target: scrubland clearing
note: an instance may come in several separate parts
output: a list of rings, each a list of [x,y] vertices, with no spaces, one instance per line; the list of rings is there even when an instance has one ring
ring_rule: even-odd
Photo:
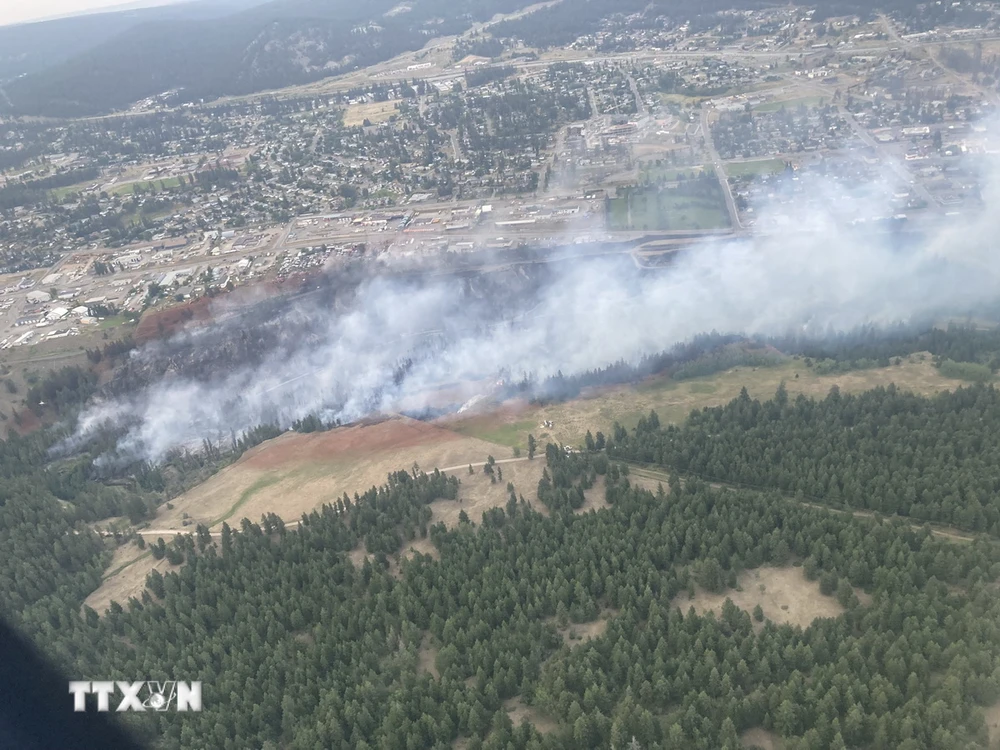
[[[528,433],[533,433],[542,447],[548,439],[570,445],[582,445],[587,430],[609,433],[615,421],[629,428],[634,427],[640,417],[655,409],[662,422],[681,423],[692,410],[729,403],[745,386],[751,396],[763,400],[771,397],[783,380],[791,397],[801,394],[817,398],[824,398],[835,384],[844,392],[859,392],[894,383],[898,388],[926,395],[954,389],[962,385],[964,381],[943,377],[932,364],[930,355],[912,355],[899,365],[830,375],[819,375],[801,360],[790,359],[781,365],[770,367],[739,367],[704,377],[676,381],[666,377],[653,377],[636,386],[617,386],[591,390],[578,399],[544,406],[536,406],[520,400],[511,401],[488,413],[442,418],[438,423],[466,435],[526,449]],[[551,429],[541,426],[547,421],[554,423]]]
[[[433,524],[441,521],[450,527],[456,525],[463,510],[477,523],[486,509],[507,503],[506,482],[513,482],[518,492],[537,507],[536,491],[545,463],[544,458],[512,460],[509,448],[472,438],[423,422],[402,417],[308,434],[290,432],[250,450],[238,461],[174,500],[150,521],[150,528],[160,533],[144,535],[151,544],[161,535],[168,543],[176,533],[193,533],[198,523],[218,531],[224,521],[237,528],[243,517],[256,521],[271,511],[290,524],[319,506],[384,484],[389,473],[418,466],[421,470],[451,469],[462,481],[458,501],[439,500],[432,504]],[[147,573],[156,565],[161,570],[168,566],[165,560],[156,561],[130,544],[119,548],[103,583],[86,602],[101,614],[113,598],[121,603],[141,593]],[[438,556],[429,539],[417,539],[407,543],[402,554],[408,556],[416,552]],[[493,483],[481,470],[488,455],[496,457],[503,479]],[[353,564],[360,566],[369,555],[362,546],[350,553]],[[474,465],[474,475],[468,475],[468,464]]]
[[[826,596],[820,592],[819,581],[809,581],[801,568],[793,567],[780,568],[764,567],[744,572],[738,578],[739,588],[718,593],[708,592],[698,588],[694,599],[690,599],[688,593],[682,592],[671,603],[685,612],[692,606],[700,615],[711,610],[719,615],[726,600],[730,599],[737,606],[749,613],[759,604],[763,611],[765,618],[779,624],[789,624],[807,628],[816,618],[832,618],[843,614],[845,610],[833,596]]]

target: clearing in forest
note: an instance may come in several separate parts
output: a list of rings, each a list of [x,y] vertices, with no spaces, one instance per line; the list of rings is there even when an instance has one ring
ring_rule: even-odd
[[[461,482],[457,500],[438,499],[430,504],[431,516],[429,525],[443,523],[450,529],[458,525],[463,510],[472,523],[481,523],[483,513],[491,508],[506,505],[509,497],[507,486],[508,482],[514,485],[515,491],[543,515],[548,515],[548,509],[537,500],[537,488],[546,464],[545,458],[537,457],[531,461],[524,459],[497,460],[497,467],[502,474],[502,479],[494,483],[482,471],[483,461],[474,464],[474,473],[469,476],[467,465],[460,466],[449,472],[459,478]],[[410,541],[404,541],[400,557],[411,558],[417,553],[427,554],[436,559],[440,559],[440,554],[429,538],[418,537]],[[373,555],[366,553],[363,542],[348,555],[357,569],[363,566],[365,559],[373,560]],[[601,498],[603,504],[603,488]]]
[[[586,513],[592,510],[597,511],[610,507],[606,500],[606,476],[598,475],[593,486],[584,491],[584,504],[573,512],[580,514]]]
[[[345,127],[355,127],[364,125],[366,120],[373,125],[388,121],[392,116],[398,114],[398,102],[394,101],[362,103],[350,105],[345,112],[343,119]]]
[[[738,577],[739,589],[730,590],[720,593],[712,593],[697,588],[695,599],[689,599],[688,593],[682,592],[671,603],[685,612],[692,606],[700,614],[710,611],[720,614],[726,599],[732,600],[735,605],[751,613],[759,603],[766,618],[778,624],[789,624],[807,628],[816,618],[832,618],[843,614],[845,610],[834,596],[826,596],[820,592],[819,581],[808,581],[801,567],[762,567],[744,572]]]
[[[244,517],[256,521],[271,511],[290,524],[311,510],[342,497],[345,492],[350,496],[384,484],[391,472],[410,469],[416,464],[421,470],[448,469],[462,480],[458,501],[439,500],[431,505],[433,523],[443,521],[449,528],[457,524],[462,510],[477,524],[486,509],[507,503],[507,481],[542,513],[547,511],[536,501],[537,486],[545,464],[543,456],[533,461],[512,458],[510,449],[415,420],[400,417],[308,434],[290,432],[248,451],[241,459],[174,500],[150,521],[150,528],[163,531],[162,537],[169,543],[176,533],[193,533],[199,522],[217,530],[224,521],[237,528]],[[141,595],[146,575],[155,566],[162,570],[170,565],[164,560],[157,562],[147,552],[144,556],[131,544],[119,548],[103,583],[86,602],[101,614],[113,598],[123,604],[129,596]],[[403,556],[419,552],[437,557],[437,552],[428,539],[416,539],[404,545]],[[504,478],[494,484],[481,470],[488,455],[493,455]],[[351,560],[360,567],[368,556],[362,545],[351,553]],[[155,543],[158,535],[145,536],[147,543]],[[475,473],[469,476],[467,466],[473,464]]]
[[[112,601],[116,601],[124,607],[131,596],[140,599],[146,584],[146,577],[151,570],[156,569],[164,574],[171,567],[166,558],[156,561],[148,550],[139,550],[134,544],[130,543],[116,549],[114,559],[101,585],[85,599],[84,604],[95,610],[98,614],[103,615]]]
[[[436,666],[436,659],[440,650],[434,644],[432,636],[428,632],[424,636],[418,651],[418,671],[429,674],[435,679],[439,679],[440,675]]]
[[[990,747],[996,747],[1000,741],[1000,700],[992,705],[984,709],[984,715],[989,737]]]
[[[544,734],[550,733],[559,728],[557,723],[539,712],[537,708],[524,704],[520,696],[515,697],[504,701],[504,706],[514,726],[519,726],[525,718],[539,733]]]
[[[213,528],[225,522],[237,527],[244,516],[256,522],[265,513],[272,512],[289,522],[326,503],[334,502],[346,492],[350,496],[384,484],[391,472],[412,469],[415,464],[422,470],[430,472],[435,468],[465,467],[471,462],[480,466],[492,454],[498,461],[512,456],[509,449],[412,419],[399,417],[309,434],[288,432],[249,451],[238,461],[171,502],[172,509],[163,508],[151,524],[152,528],[191,532],[198,522]]]
[[[783,750],[784,744],[780,737],[773,732],[760,728],[753,728],[743,733],[740,738],[742,745],[746,748],[759,748],[762,750]]]
[[[618,614],[617,610],[603,610],[596,619],[588,622],[578,623],[569,622],[564,626],[559,626],[555,617],[546,618],[546,622],[553,625],[565,643],[571,647],[579,644],[588,642],[603,635],[606,631],[611,619]]]
[[[662,423],[682,423],[693,410],[725,404],[738,396],[741,388],[746,387],[752,398],[769,400],[783,380],[791,398],[801,393],[814,398],[824,398],[835,384],[843,393],[857,393],[893,383],[901,389],[928,396],[962,386],[964,381],[943,377],[932,364],[930,355],[915,354],[894,366],[820,376],[802,360],[789,359],[782,364],[770,367],[738,367],[708,376],[677,381],[664,376],[656,376],[636,386],[616,386],[586,391],[581,398],[545,406],[536,406],[522,400],[511,401],[492,411],[441,418],[437,423],[466,435],[526,450],[528,433],[534,434],[541,450],[548,440],[580,447],[587,431],[609,434],[615,421],[628,428],[634,427],[640,417],[655,409]],[[547,420],[553,427],[542,426]]]

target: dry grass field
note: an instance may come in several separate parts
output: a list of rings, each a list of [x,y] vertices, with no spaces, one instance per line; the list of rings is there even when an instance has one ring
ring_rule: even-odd
[[[783,380],[791,397],[800,393],[817,398],[825,397],[835,384],[844,392],[858,392],[894,383],[900,388],[922,394],[931,394],[954,389],[963,382],[944,377],[932,366],[929,355],[915,355],[899,365],[834,375],[818,375],[800,360],[791,360],[779,366],[764,368],[741,367],[701,378],[678,381],[656,376],[637,386],[618,386],[595,390],[576,400],[544,406],[534,406],[522,401],[511,401],[493,412],[442,418],[439,423],[463,434],[525,449],[528,433],[533,433],[541,446],[548,440],[580,446],[587,430],[609,433],[615,421],[632,428],[641,416],[655,409],[662,422],[680,423],[695,409],[729,403],[745,386],[752,397],[764,400],[769,399]],[[544,421],[554,422],[553,428],[541,427]]]
[[[274,512],[288,522],[326,503],[332,502],[346,493],[350,496],[384,484],[391,472],[418,466],[425,471],[483,463],[489,454],[501,461],[511,456],[511,451],[502,446],[466,436],[429,424],[406,418],[394,418],[374,424],[359,424],[330,431],[306,434],[290,432],[255,448],[202,484],[172,501],[173,509],[163,509],[151,523],[152,528],[188,532],[193,524],[202,523],[212,528],[226,521],[234,527],[245,517],[255,521],[268,512]],[[184,519],[191,522],[187,528],[183,524]],[[501,485],[495,492],[504,493]]]
[[[171,502],[172,508],[162,507],[149,528],[163,533],[145,535],[148,543],[162,536],[168,543],[176,533],[191,533],[199,522],[217,531],[224,521],[237,528],[244,517],[256,521],[270,511],[292,524],[304,514],[347,493],[352,496],[385,483],[389,473],[418,465],[422,470],[449,469],[462,481],[458,500],[432,503],[432,522],[455,526],[463,509],[477,523],[485,510],[507,502],[506,483],[513,482],[518,492],[537,507],[536,490],[545,462],[540,456],[533,461],[512,458],[509,448],[466,436],[426,423],[402,417],[310,434],[290,432],[248,451],[240,460]],[[119,548],[102,585],[85,602],[102,614],[112,599],[122,602],[141,593],[147,573],[155,566],[162,570],[168,565],[129,545]],[[417,539],[404,546],[403,557],[418,552],[436,557],[438,553],[428,539]],[[481,470],[488,455],[495,457],[504,479],[494,484]],[[354,565],[361,566],[368,555],[362,546],[349,554]],[[592,503],[604,502],[602,490]],[[469,463],[475,466],[473,475],[468,474]]]
[[[362,126],[367,119],[373,125],[388,121],[393,115],[398,114],[397,101],[388,101],[386,102],[377,102],[352,104],[345,111],[343,119],[345,127],[353,127]]]
[[[750,571],[744,571],[739,578],[739,589],[717,594],[698,589],[693,600],[689,598],[687,593],[682,593],[671,603],[686,612],[691,606],[700,614],[710,611],[719,614],[726,599],[732,600],[735,605],[751,613],[756,605],[760,604],[766,618],[778,624],[789,624],[807,628],[816,618],[832,618],[841,615],[845,610],[834,597],[821,594],[818,581],[808,581],[801,568],[791,567],[783,568],[763,567]]]
[[[102,584],[84,600],[84,604],[91,607],[100,614],[104,613],[112,601],[117,601],[124,606],[130,597],[140,598],[145,585],[146,576],[154,568],[164,573],[170,566],[166,558],[156,561],[148,550],[139,550],[135,545],[130,543],[116,549],[113,560]]]

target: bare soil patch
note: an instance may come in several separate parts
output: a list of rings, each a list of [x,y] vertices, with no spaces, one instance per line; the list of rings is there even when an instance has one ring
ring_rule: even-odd
[[[589,489],[584,492],[584,502],[583,506],[575,511],[578,515],[592,510],[596,511],[610,507],[606,501],[606,476],[598,476],[594,485]]]
[[[436,659],[440,650],[433,645],[431,636],[426,633],[418,650],[418,670],[431,675],[435,679],[439,679],[440,675],[436,667]]]
[[[778,735],[762,728],[753,728],[743,733],[740,738],[744,747],[749,748],[757,747],[763,750],[783,750],[784,744]]]
[[[990,747],[996,747],[1000,741],[1000,701],[992,705],[983,709],[987,729],[989,737]]]
[[[363,568],[365,560],[371,561],[374,560],[374,555],[368,553],[363,542],[354,549],[349,552],[347,556],[350,561],[355,568],[359,569]]]
[[[525,705],[519,695],[504,702],[504,706],[515,727],[521,724],[522,720],[526,719],[542,734],[550,733],[558,729],[558,723],[540,713],[535,707]]]
[[[783,568],[764,567],[741,573],[738,583],[742,590],[731,590],[718,594],[697,589],[693,601],[683,592],[672,603],[686,612],[692,606],[700,614],[710,611],[719,614],[727,598],[732,600],[735,605],[751,613],[756,605],[760,605],[766,618],[776,623],[796,625],[806,629],[816,618],[832,618],[843,614],[845,610],[834,597],[821,594],[818,581],[809,581],[805,576],[802,568],[790,567]]]
[[[599,637],[606,631],[610,621],[618,612],[614,610],[605,610],[597,619],[584,623],[570,623],[564,627],[558,627],[555,617],[547,618],[546,622],[553,624],[565,643],[571,647]]]

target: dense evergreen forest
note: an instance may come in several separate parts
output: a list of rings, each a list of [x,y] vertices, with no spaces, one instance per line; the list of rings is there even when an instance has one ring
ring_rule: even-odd
[[[684,426],[660,425],[655,413],[642,420],[632,434],[617,426],[608,449],[610,456],[669,466],[679,471],[816,498],[835,507],[861,508],[1000,535],[1000,393],[994,387],[979,385],[925,399],[890,386],[855,395],[842,395],[835,386],[827,398],[819,402],[800,396],[792,401],[782,385],[772,400],[764,403],[751,399],[745,389],[729,405],[693,412]]]
[[[213,536],[205,526],[149,547],[169,568],[149,575],[144,593],[101,614],[81,605],[106,572],[114,545],[136,543],[126,534],[101,538],[87,524],[119,515],[140,523],[153,508],[281,430],[267,425],[196,454],[175,452],[162,467],[92,462],[115,445],[117,433],[101,433],[81,453],[66,441],[74,410],[95,388],[90,374],[66,368],[35,386],[61,423],[55,427],[0,443],[0,612],[30,635],[68,674],[204,681],[204,713],[128,715],[129,728],[158,748],[449,748],[661,748],[737,749],[742,732],[759,727],[780,735],[789,750],[989,748],[982,710],[1000,700],[1000,609],[995,596],[1000,567],[999,391],[981,383],[928,399],[888,388],[816,400],[789,397],[783,388],[766,403],[742,395],[726,406],[694,412],[683,425],[662,425],[652,413],[633,430],[589,439],[583,453],[549,444],[534,506],[523,498],[533,488],[507,486],[507,503],[449,528],[433,521],[431,502],[459,503],[460,477],[399,470],[383,486],[310,512],[293,531],[274,514]],[[741,337],[705,336],[670,354],[672,372],[727,366],[734,351],[762,358],[797,356],[860,365],[927,350],[937,359],[995,369],[1000,333],[956,327],[946,331],[865,329],[823,340],[771,340],[747,349]],[[698,615],[688,602],[696,590],[722,594],[740,585],[740,573],[766,566],[795,567],[844,610],[802,629],[727,604],[717,615]],[[634,484],[635,464],[663,465],[665,484],[655,493]],[[588,642],[566,638],[566,629],[605,618],[608,628]],[[924,520],[982,533],[962,542],[934,535]],[[433,545],[436,556],[399,554],[417,538]],[[594,493],[602,493],[608,507],[581,513]],[[877,511],[888,518],[854,517],[843,509]],[[514,706],[528,711],[529,722],[511,721]],[[742,489],[709,488],[708,477]],[[90,358],[116,357],[126,344]],[[307,419],[300,430],[325,429]]]
[[[928,531],[827,512],[772,494],[711,489],[698,481],[671,482],[657,494],[631,485],[627,469],[597,454],[567,454],[551,445],[540,494],[549,516],[512,494],[508,503],[450,531],[437,524],[425,530],[440,552],[440,561],[421,554],[392,567],[385,555],[403,540],[377,534],[379,523],[416,535],[430,500],[453,496],[455,482],[438,475],[400,473],[365,498],[344,499],[304,518],[300,530],[288,531],[275,516],[224,533],[217,545],[181,541],[189,562],[176,572],[150,575],[147,593],[103,618],[67,616],[50,635],[52,650],[87,674],[183,676],[205,680],[205,713],[130,716],[135,731],[160,738],[157,747],[445,748],[462,738],[470,748],[739,748],[739,732],[763,726],[786,738],[790,748],[986,748],[987,735],[979,707],[1000,698],[1000,612],[991,586],[1000,570],[998,548],[987,541],[958,545],[935,539]],[[728,604],[718,616],[700,616],[684,605],[687,590],[696,584],[723,591],[743,568],[797,564],[845,604],[846,614],[802,628],[768,622],[755,626],[750,614]],[[561,503],[603,471],[610,509],[578,515]],[[606,633],[585,644],[564,643],[557,630],[559,621],[590,621],[602,613],[612,616]],[[557,727],[543,734],[527,721],[514,726],[504,706],[515,697]],[[356,569],[346,553],[367,538],[379,552]],[[422,659],[428,644],[434,644],[434,676]],[[860,589],[870,593],[870,604],[860,604]]]

